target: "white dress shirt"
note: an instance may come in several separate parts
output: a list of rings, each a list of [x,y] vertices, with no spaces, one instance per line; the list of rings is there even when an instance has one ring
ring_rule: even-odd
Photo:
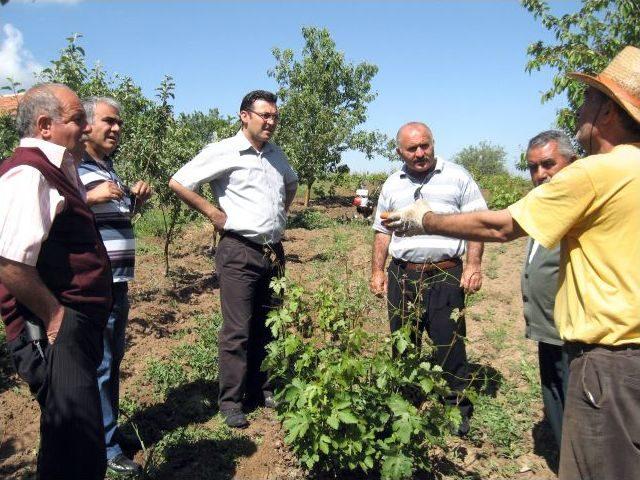
[[[22,165],[11,169],[0,178],[0,257],[32,266],[36,265],[42,243],[46,240],[56,215],[64,209],[65,199],[44,177],[36,168],[26,165]],[[19,147],[32,147],[39,148],[53,165],[61,169],[67,178],[77,187],[83,197],[86,193],[79,180],[74,159],[64,147],[37,138],[22,138]]]
[[[203,183],[209,182],[212,190],[227,218],[224,230],[234,232],[258,244],[276,243],[281,240],[286,224],[285,200],[288,193],[295,192],[298,182],[297,176],[290,166],[286,156],[280,148],[271,143],[266,143],[260,152],[256,151],[245,136],[241,130],[235,136],[208,145],[195,157],[181,168],[172,178],[186,188],[195,192]]]

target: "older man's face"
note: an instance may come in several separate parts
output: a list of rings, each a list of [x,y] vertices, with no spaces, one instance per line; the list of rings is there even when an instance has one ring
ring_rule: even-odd
[[[415,173],[426,173],[434,167],[436,162],[435,158],[433,137],[429,129],[422,126],[410,126],[401,130],[398,136],[398,141],[397,152],[404,162],[409,171]]]
[[[66,89],[60,88],[55,90],[55,95],[59,100],[61,107],[61,113],[60,118],[52,120],[47,140],[64,147],[77,159],[81,158],[84,151],[84,143],[86,139],[86,134],[90,133],[91,129],[87,122],[85,111],[77,95],[73,91]]]
[[[556,141],[551,141],[542,146],[530,149],[527,153],[527,162],[532,181],[536,187],[549,181],[555,174],[571,163],[571,159],[560,154],[558,150],[558,146]]]

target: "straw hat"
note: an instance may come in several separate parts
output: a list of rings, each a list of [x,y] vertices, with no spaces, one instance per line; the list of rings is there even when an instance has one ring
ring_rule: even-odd
[[[627,46],[617,55],[601,73],[595,76],[575,72],[567,75],[599,90],[624,108],[636,122],[640,124],[640,49],[632,46]]]

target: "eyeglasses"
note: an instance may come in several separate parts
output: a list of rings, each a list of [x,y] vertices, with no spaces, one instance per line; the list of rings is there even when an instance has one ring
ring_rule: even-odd
[[[280,118],[279,114],[277,113],[271,114],[273,113],[265,113],[257,112],[253,110],[249,109],[246,110],[248,111],[255,114],[260,117],[263,121],[268,122],[266,121],[273,120],[274,122],[278,122]]]

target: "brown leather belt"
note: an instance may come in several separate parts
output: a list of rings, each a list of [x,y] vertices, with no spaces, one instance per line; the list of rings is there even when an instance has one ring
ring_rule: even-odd
[[[402,268],[406,270],[414,271],[427,272],[450,269],[456,267],[462,263],[461,259],[457,258],[452,258],[436,262],[417,263],[394,259],[394,261]]]

